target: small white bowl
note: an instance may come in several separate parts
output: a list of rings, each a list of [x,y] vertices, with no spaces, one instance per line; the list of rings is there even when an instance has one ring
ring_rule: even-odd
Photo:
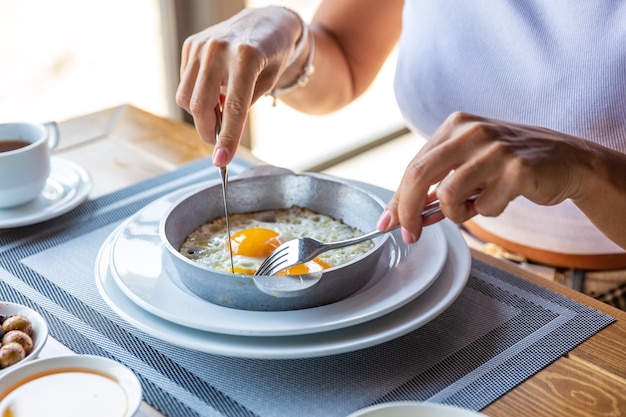
[[[118,362],[104,357],[88,355],[67,355],[35,360],[11,369],[0,378],[0,415],[6,411],[10,404],[22,403],[22,411],[29,411],[28,415],[62,415],[68,417],[81,416],[131,417],[135,415],[141,404],[142,398],[142,390],[138,378],[130,369]]]
[[[484,414],[457,407],[433,403],[413,402],[391,402],[372,406],[359,410],[349,415],[348,417],[486,417]]]
[[[25,363],[37,358],[40,352],[44,346],[47,340],[49,331],[47,323],[39,313],[32,309],[23,305],[7,302],[0,302],[0,314],[5,316],[20,315],[24,316],[31,322],[33,331],[32,337],[33,341],[33,349],[26,357],[16,364],[0,370],[0,375],[2,375],[14,367]]]

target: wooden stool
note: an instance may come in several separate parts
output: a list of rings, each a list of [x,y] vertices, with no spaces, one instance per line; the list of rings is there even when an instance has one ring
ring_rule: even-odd
[[[582,292],[621,309],[626,311],[626,253],[604,254],[568,254],[549,251],[530,247],[513,242],[496,235],[486,230],[470,220],[463,225],[466,230],[480,240],[497,246],[507,251],[521,256],[531,263],[545,265],[555,268],[558,272],[556,280],[578,291]]]
[[[549,251],[530,247],[507,240],[484,229],[471,220],[464,223],[465,228],[479,239],[485,242],[490,242],[500,246],[509,251],[521,254],[529,260],[541,264],[552,266],[557,268],[589,270],[605,270],[626,269],[626,253],[604,254],[569,254]]]

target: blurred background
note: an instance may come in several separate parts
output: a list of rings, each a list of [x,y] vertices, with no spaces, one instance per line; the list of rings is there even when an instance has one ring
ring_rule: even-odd
[[[269,1],[265,0],[21,0],[0,0],[0,122],[63,120],[127,103],[161,116],[190,121],[173,100],[178,81],[180,47],[186,36],[232,15],[243,7],[260,7],[271,4],[284,5],[299,12],[308,21],[320,0]],[[369,92],[345,109],[327,116],[310,116],[292,110],[279,102],[277,107],[272,107],[270,98],[262,98],[254,105],[248,125],[247,144],[255,155],[266,162],[298,171],[323,171],[395,189],[408,162],[423,143],[423,139],[407,132],[395,103],[393,92],[394,55],[392,55]]]

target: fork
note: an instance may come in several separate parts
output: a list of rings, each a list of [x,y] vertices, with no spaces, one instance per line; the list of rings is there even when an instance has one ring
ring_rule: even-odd
[[[313,259],[317,256],[327,251],[360,243],[397,229],[401,225],[397,225],[394,229],[386,232],[375,230],[354,238],[328,243],[311,238],[305,237],[290,240],[282,244],[272,251],[268,256],[261,264],[254,275],[271,276],[291,266],[307,262]],[[422,218],[427,218],[436,214],[441,211],[439,200],[435,200],[426,205],[422,213]],[[466,201],[475,201],[479,194],[477,193],[470,196]]]

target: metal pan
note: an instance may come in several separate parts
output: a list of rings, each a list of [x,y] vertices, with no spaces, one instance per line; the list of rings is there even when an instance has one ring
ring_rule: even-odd
[[[185,257],[177,251],[187,236],[199,226],[211,219],[223,216],[222,190],[218,183],[184,197],[174,203],[160,223],[160,236],[181,281],[193,293],[206,300],[219,305],[239,309],[265,311],[292,310],[314,307],[338,301],[354,293],[364,286],[372,277],[388,239],[388,234],[374,239],[374,246],[370,251],[348,263],[317,273],[288,277],[271,277],[240,275],[220,271],[207,267]],[[319,174],[303,174],[283,173],[276,175],[256,175],[258,171],[230,182],[228,201],[230,214],[289,208],[295,205],[328,215],[363,231],[371,231],[386,205],[379,198],[372,194],[347,183]]]

